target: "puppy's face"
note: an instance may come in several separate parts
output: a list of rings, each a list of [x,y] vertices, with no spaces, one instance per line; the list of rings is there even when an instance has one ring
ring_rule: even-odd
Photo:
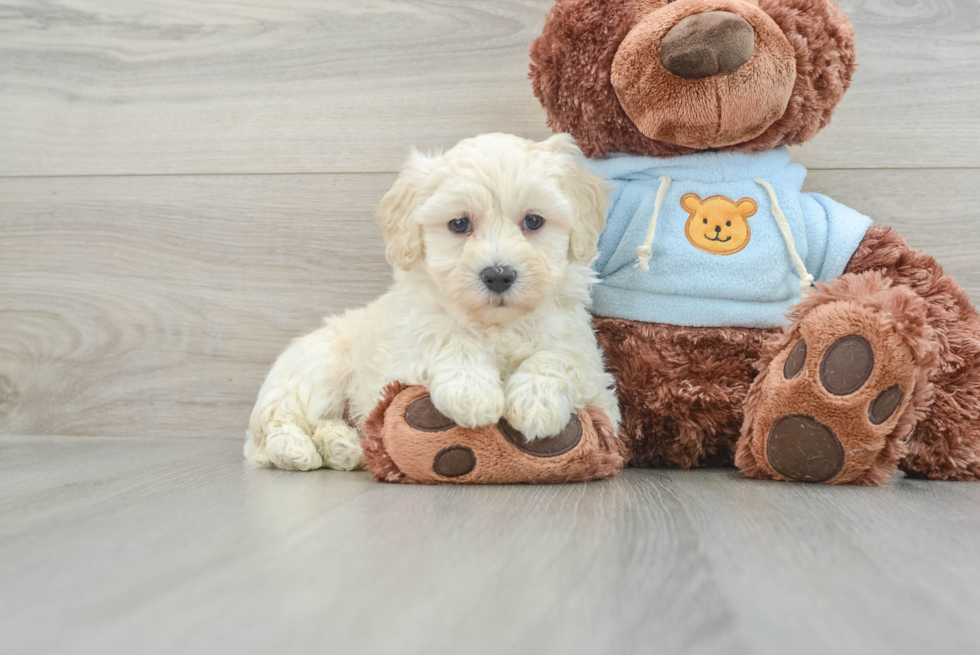
[[[407,270],[421,267],[444,297],[465,312],[470,319],[482,323],[507,323],[533,310],[562,283],[571,262],[589,262],[595,256],[597,239],[605,223],[605,187],[601,180],[585,169],[577,159],[578,149],[570,138],[562,134],[538,143],[499,133],[466,140],[436,159],[414,154],[383,202],[378,214],[385,234],[389,262]]]

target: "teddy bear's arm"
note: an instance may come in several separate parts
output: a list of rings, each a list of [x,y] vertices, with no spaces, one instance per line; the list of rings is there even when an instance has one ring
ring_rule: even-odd
[[[824,195],[816,193],[803,193],[801,199],[801,205],[805,218],[808,250],[805,260],[806,267],[817,281],[828,282],[835,279],[844,273],[845,268],[866,234],[872,223],[872,219]]]

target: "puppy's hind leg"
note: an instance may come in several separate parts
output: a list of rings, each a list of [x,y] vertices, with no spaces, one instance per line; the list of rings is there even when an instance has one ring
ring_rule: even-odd
[[[335,324],[328,325],[293,342],[274,364],[261,389],[252,414],[244,451],[246,458],[256,464],[290,470],[313,470],[324,466],[349,470],[361,466],[362,456],[356,432],[344,420],[348,384],[350,380],[350,347]]]

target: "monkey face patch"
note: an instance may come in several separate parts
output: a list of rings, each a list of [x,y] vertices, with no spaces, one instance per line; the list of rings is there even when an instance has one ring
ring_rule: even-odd
[[[690,214],[685,226],[686,235],[691,244],[699,249],[712,254],[727,255],[737,253],[747,246],[751,237],[751,230],[747,219],[756,213],[757,205],[752,199],[744,198],[735,202],[724,196],[714,196],[702,201],[696,194],[687,194],[681,198],[681,207]]]

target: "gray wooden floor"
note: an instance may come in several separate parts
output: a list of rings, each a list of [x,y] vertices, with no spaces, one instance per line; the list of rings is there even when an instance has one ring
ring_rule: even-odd
[[[299,474],[250,468],[241,461],[236,444],[220,440],[35,437],[0,437],[0,632],[6,653],[290,653],[303,651],[386,653],[774,653],[976,653],[980,639],[980,485],[911,481],[898,478],[881,489],[835,488],[746,481],[733,471],[629,470],[613,480],[588,485],[439,488],[374,484],[365,473],[321,472]]]
[[[732,471],[631,471],[604,483],[566,487],[424,488],[376,485],[363,474],[297,474],[251,469],[240,460],[240,440],[261,378],[288,340],[315,327],[323,315],[365,303],[383,291],[391,276],[372,214],[410,145],[435,148],[484,131],[508,131],[539,139],[549,133],[526,78],[528,45],[540,29],[552,0],[8,0],[0,6],[0,645],[3,653],[423,652],[500,653],[980,653],[980,486],[895,480],[880,489],[836,489],[746,481]],[[806,189],[823,192],[899,230],[913,246],[929,251],[980,301],[980,6],[976,0],[841,0],[858,33],[858,73],[831,126],[793,156],[811,169]]]

